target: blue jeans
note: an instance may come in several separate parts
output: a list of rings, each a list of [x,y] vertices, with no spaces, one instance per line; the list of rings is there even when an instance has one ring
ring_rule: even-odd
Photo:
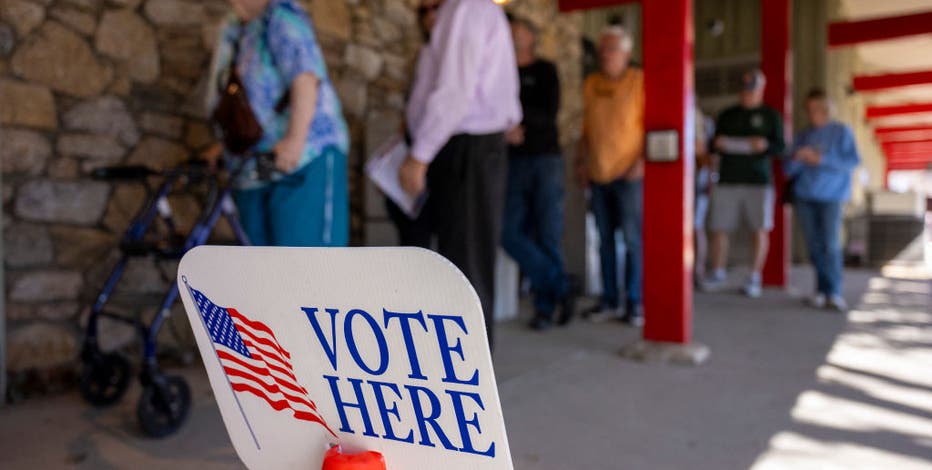
[[[557,154],[532,157],[511,157],[509,164],[502,237],[502,244],[507,253],[518,263],[522,272],[530,279],[534,295],[535,308],[538,314],[552,314],[558,301],[567,293],[569,288],[564,269],[561,245],[564,219],[564,169],[562,157]]]
[[[609,307],[619,307],[619,289],[617,276],[616,231],[620,229],[624,238],[626,249],[625,272],[625,287],[627,305],[640,305],[642,300],[642,250],[643,198],[641,181],[631,182],[619,179],[607,184],[593,184],[591,188],[591,209],[594,214],[600,238],[600,258],[603,289],[602,304]]]
[[[798,200],[795,205],[797,217],[805,237],[810,258],[817,275],[817,292],[828,296],[841,295],[843,282],[843,263],[840,236],[843,202],[822,202],[807,200]]]

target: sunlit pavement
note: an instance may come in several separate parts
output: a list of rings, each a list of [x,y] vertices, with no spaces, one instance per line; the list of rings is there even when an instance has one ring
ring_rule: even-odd
[[[932,298],[929,278],[911,270],[888,268],[885,273],[888,277],[870,279],[869,289],[856,309],[849,313],[847,329],[838,336],[825,361],[816,371],[817,382],[799,395],[791,412],[792,424],[775,435],[770,442],[769,449],[755,464],[754,470],[828,468],[925,469],[932,468]]]
[[[932,275],[915,269],[901,268],[879,273],[849,271],[846,294],[854,309],[846,316],[803,308],[799,298],[812,281],[808,268],[794,270],[794,290],[766,292],[763,299],[749,300],[734,294],[696,295],[696,339],[710,346],[713,355],[708,363],[696,368],[626,362],[617,352],[638,337],[637,331],[615,324],[592,325],[578,321],[569,327],[539,334],[526,330],[521,323],[502,325],[495,361],[515,466],[518,470],[615,469],[932,469]],[[191,419],[177,435],[162,441],[145,440],[136,428],[134,408],[138,389],[131,389],[123,403],[108,410],[91,410],[74,394],[29,401],[0,410],[0,469],[72,468],[81,469],[207,469],[239,467],[202,371],[194,366],[184,372],[193,384],[195,405]]]

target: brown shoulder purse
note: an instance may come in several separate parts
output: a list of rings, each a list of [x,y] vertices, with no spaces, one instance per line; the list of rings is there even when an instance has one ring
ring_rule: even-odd
[[[263,129],[256,116],[250,103],[237,68],[237,64],[239,52],[239,38],[233,46],[233,57],[229,66],[227,82],[220,92],[219,101],[212,115],[212,119],[220,129],[224,146],[227,151],[236,155],[242,155],[259,142],[263,135]]]
[[[212,115],[212,119],[220,129],[224,146],[227,151],[235,155],[243,155],[263,138],[264,131],[249,101],[244,85],[237,69],[237,62],[239,54],[239,43],[242,38],[237,38],[233,45],[233,56],[228,71],[228,77],[226,83],[220,91],[218,103]],[[275,112],[281,114],[287,109],[290,99],[290,90],[286,88],[284,93],[276,104]]]

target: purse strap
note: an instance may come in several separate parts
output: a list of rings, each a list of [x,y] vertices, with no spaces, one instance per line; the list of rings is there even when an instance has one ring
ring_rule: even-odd
[[[232,41],[232,57],[228,66],[227,83],[238,75],[237,68],[240,49],[240,44],[245,35],[245,29],[240,24],[240,31],[236,38]],[[285,112],[290,104],[290,84],[286,84],[285,91],[276,103],[274,110],[277,114],[281,114]],[[269,20],[271,9],[263,14],[263,37],[267,46],[270,44],[269,37]],[[269,55],[273,69],[281,76],[274,54],[269,46]],[[243,80],[239,79],[240,83]],[[220,86],[225,87],[225,84]]]

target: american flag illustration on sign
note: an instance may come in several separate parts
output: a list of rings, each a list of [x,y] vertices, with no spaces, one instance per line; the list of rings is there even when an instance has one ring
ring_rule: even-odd
[[[325,428],[330,434],[335,435],[318,411],[307,390],[299,384],[294,374],[289,352],[280,345],[271,329],[263,323],[251,320],[233,308],[227,308],[216,305],[208,297],[185,282],[210,338],[218,360],[234,392],[250,394],[262,399],[275,410],[291,412],[295,419],[317,423]]]

